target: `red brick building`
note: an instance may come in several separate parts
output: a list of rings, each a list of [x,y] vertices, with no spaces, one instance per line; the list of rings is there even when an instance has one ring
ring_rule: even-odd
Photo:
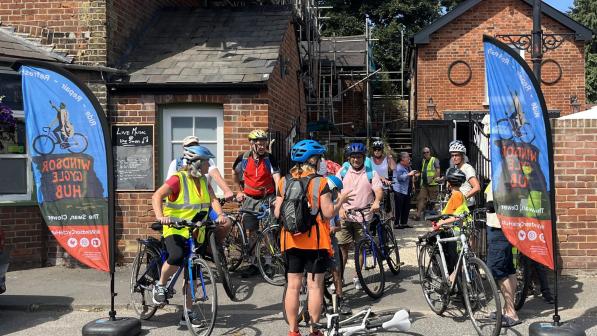
[[[477,172],[482,181],[489,177],[488,162],[476,148],[481,147],[480,138],[476,126],[469,122],[469,117],[479,122],[489,111],[485,75],[483,45],[483,34],[492,36],[501,35],[530,34],[532,27],[532,0],[467,0],[414,36],[414,65],[411,77],[411,101],[415,122],[413,153],[416,161],[422,147],[430,146],[447,167],[449,159],[447,151],[449,142],[454,139],[463,140],[472,155],[471,160],[477,167]],[[568,272],[579,269],[586,271],[595,268],[595,263],[591,261],[597,249],[597,237],[593,224],[597,219],[597,213],[592,212],[597,203],[592,197],[596,186],[592,171],[594,167],[595,155],[594,151],[565,156],[567,149],[571,151],[585,140],[594,141],[593,137],[584,137],[593,124],[571,126],[568,121],[557,121],[553,130],[554,136],[557,197],[558,229],[562,243],[560,265]],[[586,104],[585,95],[584,45],[592,39],[592,31],[547,4],[543,3],[541,20],[543,34],[569,34],[557,49],[545,51],[542,69],[542,87],[550,117],[570,115],[574,108],[584,109]],[[520,55],[532,66],[530,51],[519,51]],[[574,135],[573,141],[565,138],[568,133]],[[513,42],[502,39],[506,44]]]
[[[248,148],[247,133],[254,128],[270,129],[275,137],[274,150],[276,154],[285,154],[289,134],[300,134],[306,127],[305,106],[302,81],[299,77],[300,63],[296,33],[291,11],[287,7],[223,8],[203,8],[197,0],[152,0],[140,2],[131,0],[108,1],[72,0],[26,1],[0,0],[0,21],[7,34],[19,39],[21,44],[36,47],[42,55],[50,50],[57,59],[51,61],[73,71],[89,85],[104,108],[111,124],[148,124],[154,127],[154,168],[153,189],[161,185],[169,162],[181,149],[181,140],[188,135],[197,135],[217,156],[216,161],[225,179],[232,185],[232,164],[236,155]],[[6,234],[6,245],[12,249],[11,268],[33,267],[58,263],[65,256],[44,225],[32,192],[33,179],[25,177],[25,188],[8,193],[0,192],[0,227]],[[117,241],[121,257],[130,257],[134,249],[135,238],[150,234],[149,225],[154,218],[150,201],[152,190],[116,192],[116,217]],[[19,76],[9,68],[15,57],[2,48],[0,52],[0,67],[14,77]],[[17,87],[4,88],[2,82],[0,90],[20,91]],[[0,175],[6,175],[5,166],[0,164]],[[0,154],[0,160],[8,158],[9,153]]]

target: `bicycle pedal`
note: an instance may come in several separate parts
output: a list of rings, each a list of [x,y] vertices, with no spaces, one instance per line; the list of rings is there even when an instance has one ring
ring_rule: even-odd
[[[401,266],[405,265],[405,262],[400,262],[399,265]]]

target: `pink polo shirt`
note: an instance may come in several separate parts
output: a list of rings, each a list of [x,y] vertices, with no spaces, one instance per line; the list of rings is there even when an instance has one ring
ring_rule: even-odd
[[[342,179],[340,171],[335,175],[343,181],[343,187],[342,194],[350,193],[353,194],[352,202],[343,204],[345,210],[364,207],[370,205],[374,202],[375,198],[374,189],[382,189],[382,183],[377,173],[374,170],[372,181],[370,184],[364,167],[359,171],[355,171],[351,166],[346,173],[345,177]],[[348,216],[348,221],[361,222],[360,215]],[[371,213],[365,213],[365,219],[370,220],[372,215]]]

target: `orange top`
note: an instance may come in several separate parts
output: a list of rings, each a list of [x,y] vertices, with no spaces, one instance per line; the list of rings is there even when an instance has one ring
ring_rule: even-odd
[[[333,254],[333,250],[331,244],[329,219],[324,219],[321,213],[319,212],[316,218],[317,225],[312,226],[310,232],[295,234],[288,233],[283,227],[281,231],[281,250],[283,251],[293,248],[309,250],[326,249],[331,257]],[[327,179],[323,177],[315,177],[323,179],[319,185],[319,190],[317,190],[320,196],[330,191],[327,185]],[[312,179],[307,188],[307,198],[310,202],[312,198],[313,187],[315,184],[315,179]],[[282,177],[279,182],[278,187],[278,195],[284,196],[285,177]],[[309,175],[309,173],[304,171],[301,177],[305,177]],[[317,228],[319,228],[319,244],[317,240]],[[319,203],[321,203],[321,197],[319,197]],[[292,175],[296,178],[299,175]],[[320,204],[317,204],[318,208],[320,208]]]
[[[456,214],[457,209],[465,202],[464,196],[462,192],[458,191],[452,191],[452,193],[448,201],[448,202],[442,212],[442,213],[447,214]]]

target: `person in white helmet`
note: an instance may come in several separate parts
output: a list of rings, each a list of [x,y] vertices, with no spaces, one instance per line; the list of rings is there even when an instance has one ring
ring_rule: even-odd
[[[459,189],[467,200],[467,205],[469,208],[475,205],[475,201],[474,196],[481,191],[480,184],[478,178],[477,179],[475,169],[469,164],[465,162],[466,148],[460,140],[455,140],[450,143],[449,150],[451,157],[451,163],[457,168],[466,174],[466,180]]]
[[[188,155],[187,148],[199,145],[199,139],[195,136],[188,136],[183,139],[182,145],[183,147],[183,154],[182,156],[171,161],[167,173],[167,179],[175,174],[184,167],[187,163],[187,159],[185,155]],[[224,198],[228,200],[232,199],[235,196],[223,178],[220,172],[213,159],[209,159],[209,167],[207,179],[208,184],[211,184],[211,179],[213,179],[218,187],[221,189],[224,194]]]

